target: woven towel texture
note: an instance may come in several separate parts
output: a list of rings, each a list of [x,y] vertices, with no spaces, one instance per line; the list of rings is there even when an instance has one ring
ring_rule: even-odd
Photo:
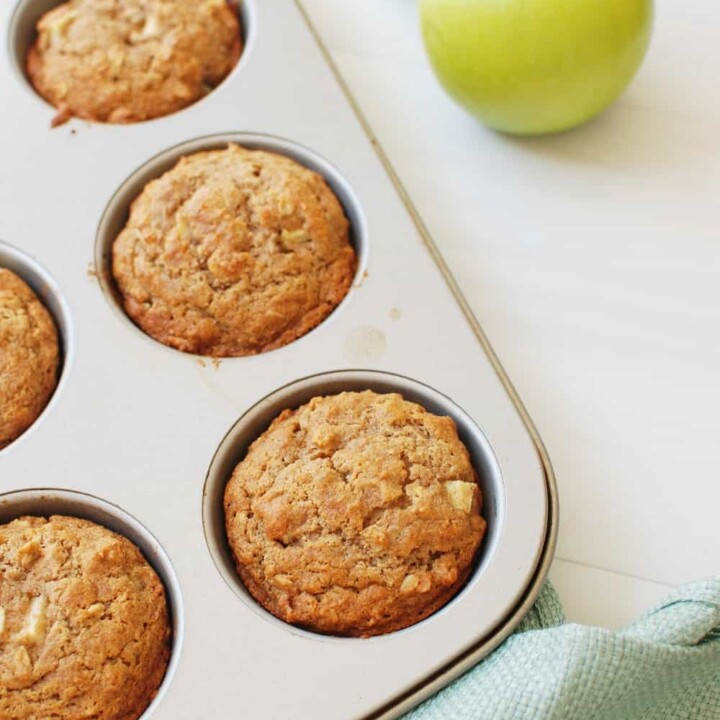
[[[558,596],[550,583],[544,587],[533,608],[512,636],[491,655],[445,689],[405,716],[408,720],[720,720],[720,577],[689,584],[678,589],[656,607],[632,624],[618,631],[612,631],[566,623]]]

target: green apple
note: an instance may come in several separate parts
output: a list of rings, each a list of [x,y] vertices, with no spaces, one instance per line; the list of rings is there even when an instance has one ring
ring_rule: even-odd
[[[653,0],[419,0],[422,32],[431,61],[438,78],[451,96],[490,127],[513,134],[539,134],[566,130],[591,119],[612,103],[624,90],[641,64],[650,42],[653,12]]]

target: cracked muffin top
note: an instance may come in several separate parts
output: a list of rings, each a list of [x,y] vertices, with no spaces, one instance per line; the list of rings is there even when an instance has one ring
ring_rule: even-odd
[[[224,149],[203,151],[183,157],[172,169],[148,184],[132,204],[128,222],[113,244],[112,272],[127,313],[144,332],[167,345],[186,352],[217,357],[250,355],[278,348],[302,336],[326,318],[346,295],[357,267],[355,253],[349,241],[349,224],[338,199],[321,176],[283,155],[231,145]]]
[[[58,333],[51,315],[28,285],[9,269],[0,268],[0,450],[24,432],[42,413],[56,387],[59,363],[59,348]]]
[[[170,629],[164,587],[137,547],[125,538],[87,520],[62,516],[21,518],[0,526],[0,717],[21,720],[43,718],[62,720],[93,717],[99,720],[137,720],[154,697],[166,671],[170,650]]]
[[[227,76],[237,62],[241,52],[240,30],[236,12],[225,0],[69,0],[43,15],[37,25],[37,39],[27,55],[27,73],[36,90],[59,111],[53,124],[58,124],[73,116],[107,123],[130,123],[164,116],[186,107],[204,96]]]
[[[464,586],[487,526],[480,514],[482,499],[472,462],[451,418],[437,416],[397,394],[378,394],[367,390],[315,398],[296,410],[285,410],[250,447],[244,460],[237,466],[227,486],[224,500],[227,535],[240,578],[256,600],[279,619],[322,633],[365,637],[391,632],[416,623],[446,604]]]

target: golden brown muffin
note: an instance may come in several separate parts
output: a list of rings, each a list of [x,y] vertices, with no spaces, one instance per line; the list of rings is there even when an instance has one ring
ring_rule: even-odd
[[[468,451],[459,438],[452,418],[436,416],[396,394],[382,395],[367,391],[316,398],[296,410],[285,410],[251,446],[244,460],[236,468],[225,490],[226,531],[240,577],[251,594],[266,609],[284,621],[323,633],[365,637],[391,632],[416,623],[446,604],[465,583],[487,526],[480,514],[482,497]]]
[[[151,701],[164,677],[170,652],[170,633],[167,607],[163,584],[132,542],[90,521],[55,515],[49,519],[27,516],[0,527],[0,717],[16,720],[75,720],[92,717],[96,720],[137,720]]]
[[[182,158],[175,167],[147,185],[131,207],[129,221],[113,245],[112,272],[128,315],[148,334],[166,345],[191,353],[219,357],[244,356],[278,348],[302,336],[328,316],[348,292],[357,262],[349,238],[349,225],[338,200],[321,176],[283,155],[247,149],[233,144],[224,149],[199,152]]]
[[[167,115],[194,103],[225,78],[236,64],[241,52],[240,30],[236,13],[225,0],[70,0],[44,14],[37,24],[38,38],[28,53],[27,70],[30,80],[41,95],[60,111],[53,124],[58,124],[72,116],[109,123],[131,123]]]
[[[50,314],[27,284],[10,270],[0,268],[0,450],[24,432],[43,411],[56,387],[59,363],[59,346],[57,329]]]

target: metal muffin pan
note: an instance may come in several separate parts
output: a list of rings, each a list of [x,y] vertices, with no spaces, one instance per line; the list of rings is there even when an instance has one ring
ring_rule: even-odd
[[[74,121],[51,131],[53,111],[32,89],[18,67],[18,48],[27,46],[28,22],[56,3],[49,0],[22,0],[0,6],[0,207],[0,238],[41,261],[57,280],[70,309],[61,311],[66,352],[61,385],[44,414],[27,434],[0,453],[0,492],[60,487],[102,498],[146,526],[171,559],[181,591],[185,631],[164,691],[143,718],[185,720],[234,717],[339,719],[395,717],[484,656],[508,635],[532,603],[547,572],[554,547],[557,525],[557,500],[552,471],[539,438],[488,343],[305,18],[301,6],[291,0],[245,0],[241,11],[248,41],[242,60],[230,76],[204,100],[172,116],[125,127]],[[252,432],[242,426],[252,414],[302,402],[308,395],[366,386],[394,388],[456,416],[475,456],[488,464],[478,468],[491,507],[490,533],[471,581],[447,607],[412,628],[368,640],[334,638],[300,631],[266,616],[232,580],[217,532],[220,479]],[[165,151],[220,141],[238,132],[246,143],[289,152],[327,176],[352,220],[361,269],[346,299],[322,325],[286,347],[261,355],[216,362],[170,349],[145,336],[121,313],[106,274],[108,238],[118,226],[143,173],[160,173]]]

